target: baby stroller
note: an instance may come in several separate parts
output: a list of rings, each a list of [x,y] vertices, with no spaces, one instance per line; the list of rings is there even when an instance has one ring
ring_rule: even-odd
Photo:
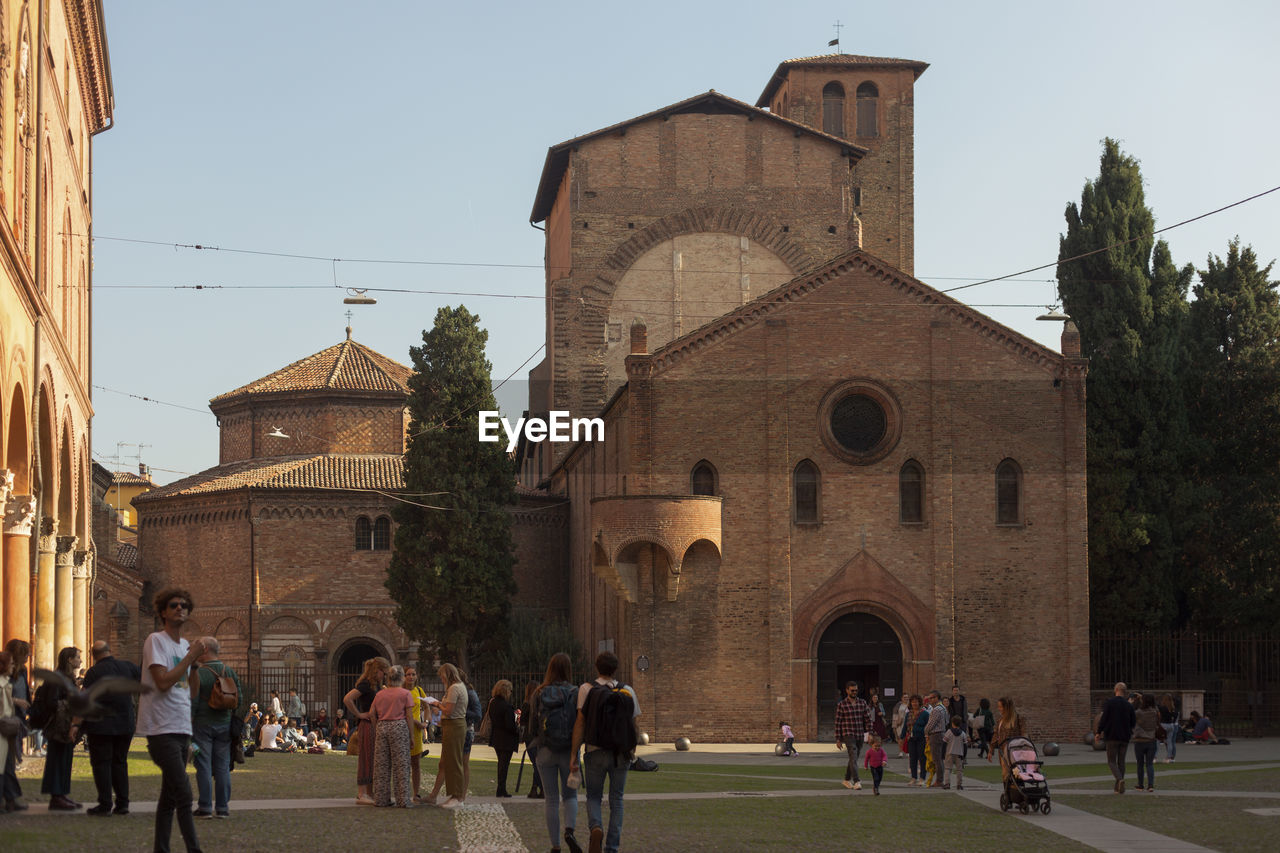
[[[1007,811],[1016,806],[1023,814],[1038,810],[1047,816],[1051,810],[1050,795],[1046,779],[1042,772],[1043,763],[1040,759],[1034,744],[1026,737],[1013,737],[1001,745],[1001,757],[1009,768],[1009,775],[1004,781],[1004,787],[1000,800],[1001,809]]]

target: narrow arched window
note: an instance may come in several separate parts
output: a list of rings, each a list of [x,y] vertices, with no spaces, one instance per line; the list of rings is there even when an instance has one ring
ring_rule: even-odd
[[[1006,459],[1000,463],[996,470],[997,524],[1018,525],[1022,523],[1022,473],[1017,463],[1011,459]]]
[[[360,516],[356,519],[355,528],[355,550],[372,550],[372,526],[369,518],[364,516]]]
[[[715,469],[708,461],[702,460],[695,465],[691,473],[691,494],[696,495],[703,495],[712,496],[717,494],[717,478]]]
[[[819,521],[819,470],[813,462],[807,459],[802,461],[796,466],[793,475],[794,522],[799,523],[815,523]]]
[[[843,86],[837,82],[831,82],[825,86],[822,93],[823,113],[823,131],[829,135],[844,136],[844,108],[845,92]]]
[[[381,516],[374,521],[372,537],[372,546],[373,550],[389,550],[391,542],[391,521],[389,517],[385,516]]]
[[[858,137],[878,137],[878,89],[874,83],[864,82],[857,87],[856,94],[856,133]]]
[[[924,472],[920,464],[914,460],[908,460],[900,470],[900,522],[905,523],[923,523],[923,512]]]

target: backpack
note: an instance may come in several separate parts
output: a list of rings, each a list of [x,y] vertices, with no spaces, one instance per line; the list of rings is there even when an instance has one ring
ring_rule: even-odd
[[[481,722],[484,714],[478,694],[473,688],[467,686],[468,702],[465,717],[468,726],[473,727]]]
[[[585,743],[610,752],[615,756],[631,756],[637,743],[634,724],[635,702],[623,683],[615,681],[611,685],[593,684],[584,705],[585,728],[584,739]]]
[[[57,690],[53,684],[45,682],[35,691],[28,714],[28,725],[32,730],[43,729],[53,721],[57,706]]]
[[[210,708],[217,711],[237,709],[239,703],[237,686],[234,678],[227,674],[226,666],[222,665],[221,674],[214,674],[214,679],[207,703]]]
[[[538,740],[539,746],[558,751],[568,751],[572,744],[572,736],[577,714],[576,702],[577,688],[567,683],[556,683],[541,689],[538,695]]]

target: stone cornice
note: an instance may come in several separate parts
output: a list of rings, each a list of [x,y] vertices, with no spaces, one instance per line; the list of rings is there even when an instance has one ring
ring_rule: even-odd
[[[108,52],[101,0],[64,0],[68,25],[90,133],[95,134],[110,127],[113,121],[114,98],[111,80]]]

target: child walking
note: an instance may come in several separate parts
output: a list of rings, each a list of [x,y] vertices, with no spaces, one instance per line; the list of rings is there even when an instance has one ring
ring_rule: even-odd
[[[956,777],[956,790],[963,790],[963,760],[965,746],[968,742],[968,736],[963,728],[964,720],[960,715],[951,716],[951,724],[944,734],[943,741],[945,748],[945,771],[943,789],[950,789],[952,776]]]
[[[798,755],[798,753],[794,748],[794,736],[791,726],[785,721],[780,722],[781,735],[784,741],[784,747],[783,756],[789,756]]]
[[[864,767],[870,770],[872,776],[874,795],[879,795],[879,789],[882,779],[887,756],[885,752],[881,747],[882,742],[879,737],[873,736],[870,741],[870,746],[864,759]]]

